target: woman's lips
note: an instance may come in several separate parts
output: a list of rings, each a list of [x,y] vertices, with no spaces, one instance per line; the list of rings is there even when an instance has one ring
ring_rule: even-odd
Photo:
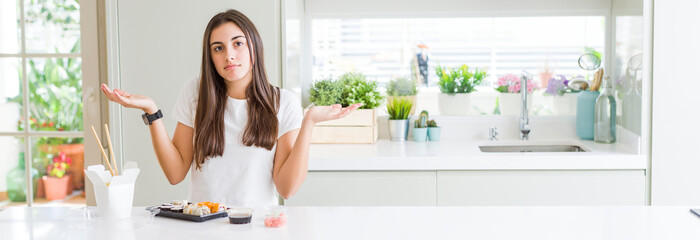
[[[227,65],[225,68],[225,70],[229,70],[242,66],[239,64],[230,64],[232,65]]]

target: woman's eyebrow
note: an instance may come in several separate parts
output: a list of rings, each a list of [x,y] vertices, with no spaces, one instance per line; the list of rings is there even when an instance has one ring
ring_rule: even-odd
[[[238,38],[244,38],[244,36],[240,35],[238,36],[236,36],[231,39],[231,41],[233,41]],[[210,45],[210,47],[216,44],[223,44],[223,43],[218,41],[216,42],[212,42]]]

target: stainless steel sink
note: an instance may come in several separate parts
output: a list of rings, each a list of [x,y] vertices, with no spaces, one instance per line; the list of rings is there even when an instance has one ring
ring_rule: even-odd
[[[502,145],[498,146],[479,146],[481,152],[587,152],[587,150],[577,145]]]

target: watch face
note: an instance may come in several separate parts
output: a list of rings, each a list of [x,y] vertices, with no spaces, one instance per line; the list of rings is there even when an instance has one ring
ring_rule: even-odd
[[[146,114],[143,114],[142,117],[143,120],[146,125],[150,125]]]

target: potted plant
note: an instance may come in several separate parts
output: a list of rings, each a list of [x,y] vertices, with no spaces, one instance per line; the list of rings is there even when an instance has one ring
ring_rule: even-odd
[[[367,80],[365,76],[360,73],[350,72],[342,75],[336,80],[331,79],[327,79],[314,83],[309,91],[310,99],[313,104],[322,106],[336,104],[340,104],[344,107],[357,103],[363,103],[361,107],[344,118],[335,120],[322,122],[315,125],[315,128],[312,134],[312,143],[374,143],[378,138],[377,109],[383,98],[378,90],[376,81]]]
[[[420,114],[418,119],[415,122],[413,130],[413,135],[414,141],[421,142],[422,142],[426,141],[427,137],[427,130],[428,132],[427,126],[428,112],[424,110],[420,113]]]
[[[387,111],[389,116],[388,123],[389,134],[392,141],[405,141],[407,138],[409,126],[409,122],[410,112],[413,106],[412,100],[408,98],[395,98],[387,102]]]
[[[498,78],[497,85],[495,89],[499,92],[498,103],[501,115],[506,115],[515,116],[519,115],[522,107],[522,95],[520,95],[521,81],[521,77],[515,74],[507,74]],[[527,89],[528,93],[527,98],[528,109],[532,109],[532,92],[536,87],[534,82],[529,78],[527,81]]]
[[[576,114],[576,105],[577,97],[576,92],[571,89],[568,85],[569,81],[564,75],[558,75],[549,79],[545,92],[546,95],[551,95],[553,98],[553,111],[554,115],[568,115],[572,116]]]
[[[468,115],[471,108],[470,99],[470,93],[475,91],[475,86],[480,85],[487,75],[486,71],[475,69],[472,73],[467,65],[464,65],[449,69],[438,65],[435,70],[439,80],[438,84],[441,92],[438,97],[440,113],[444,115]]]
[[[72,161],[64,152],[59,152],[53,159],[52,163],[48,165],[47,170],[47,176],[43,176],[42,180],[44,183],[44,188],[47,201],[48,200],[52,200],[63,199],[71,189],[70,188],[71,186],[70,177],[67,176],[66,173],[70,166]]]
[[[327,106],[341,103],[342,87],[336,82],[329,78],[314,82],[309,91],[309,100],[316,105],[321,106]]]
[[[410,114],[414,113],[416,105],[416,95],[418,91],[416,81],[403,77],[399,77],[393,79],[388,83],[386,92],[387,94],[387,102],[393,101],[393,99],[398,97],[403,98],[408,98],[414,104],[410,110]]]
[[[441,129],[434,120],[429,120],[427,123],[427,129],[428,129],[427,133],[429,141],[439,141],[440,139]]]

